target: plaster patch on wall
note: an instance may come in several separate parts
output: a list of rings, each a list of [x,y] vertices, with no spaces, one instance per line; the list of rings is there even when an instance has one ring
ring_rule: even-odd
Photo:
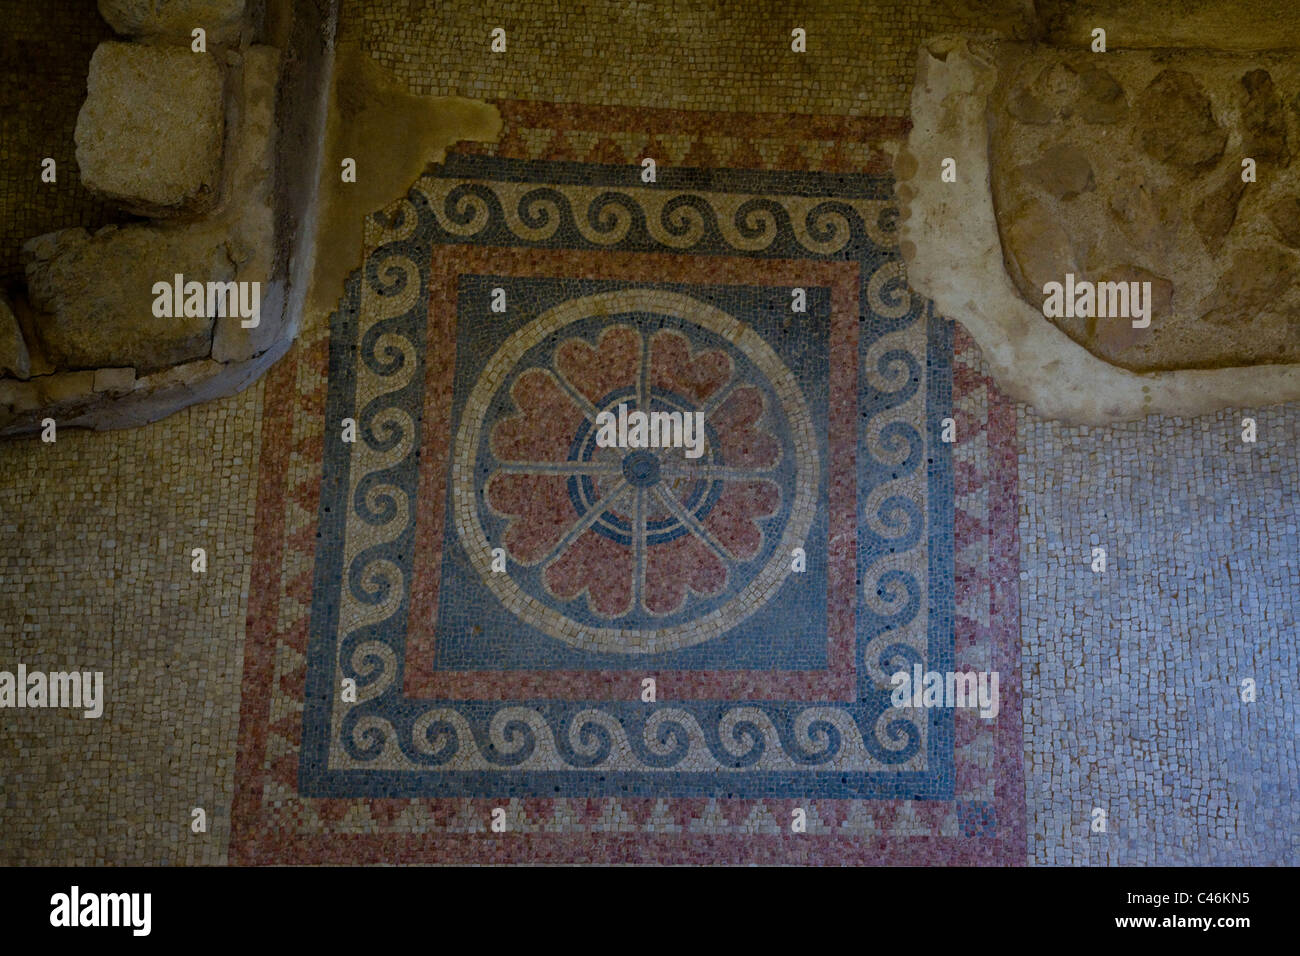
[[[449,146],[460,141],[496,141],[503,125],[497,108],[488,103],[459,97],[420,96],[408,93],[353,42],[340,42],[336,52],[333,98],[330,105],[326,151],[321,173],[319,226],[314,277],[307,311],[307,321],[323,321],[338,303],[346,276],[362,263],[363,225],[368,215],[401,197],[431,164],[441,162]],[[353,159],[356,165],[356,182],[342,182],[342,160]]]
[[[1227,406],[1266,405],[1300,399],[1300,367],[1277,365],[1136,373],[1098,359],[1045,319],[1041,311],[1023,300],[1006,271],[990,183],[988,103],[997,81],[995,45],[954,36],[929,40],[920,51],[912,104],[913,130],[895,165],[902,218],[902,247],[912,288],[934,300],[941,311],[962,323],[976,339],[1000,388],[1044,416],[1084,425],[1136,419],[1151,414],[1201,415]],[[959,183],[942,183],[938,175],[944,158],[956,159]]]

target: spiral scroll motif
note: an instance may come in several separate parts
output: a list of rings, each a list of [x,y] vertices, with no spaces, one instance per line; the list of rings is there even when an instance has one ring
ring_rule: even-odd
[[[369,249],[336,317],[336,365],[348,368],[347,394],[331,398],[333,413],[355,419],[357,441],[335,475],[341,544],[332,560],[338,567],[328,670],[317,686],[332,691],[344,677],[356,683],[355,700],[329,703],[330,770],[354,771],[683,774],[864,774],[925,769],[930,731],[923,716],[887,707],[881,691],[893,672],[930,661],[927,542],[933,533],[925,466],[934,453],[924,424],[929,414],[925,304],[909,290],[896,250],[897,210],[888,199],[445,177],[429,173],[402,199],[365,223]],[[829,702],[676,700],[647,705],[623,701],[411,700],[402,695],[403,627],[412,589],[413,536],[418,509],[417,452],[424,423],[413,413],[423,398],[430,261],[441,243],[553,247],[557,242],[583,250],[860,261],[862,306],[859,399],[857,697]],[[734,608],[716,610],[732,623],[762,606],[789,575],[788,553],[806,537],[825,467],[799,385],[774,356],[762,366],[776,384],[764,400],[763,428],[777,421],[808,454],[796,467],[764,476],[792,517],[764,533],[779,536],[771,557],[750,570],[732,567],[729,575],[751,575]],[[653,653],[691,645],[697,621],[637,628],[609,612],[606,627],[584,626],[581,632],[595,651],[624,653]],[[746,334],[742,316],[709,317],[708,304],[657,290],[646,311],[702,324],[737,343]],[[466,414],[454,430],[452,483],[470,481],[492,436],[492,423]],[[481,519],[462,507],[452,521],[473,563],[492,551]],[[502,604],[559,638],[576,633],[570,621],[526,617],[528,594],[500,593]],[[708,495],[683,499],[659,533],[707,512]],[[739,344],[750,356],[772,351],[757,335]],[[509,582],[481,567],[487,585],[505,588]],[[605,305],[588,301],[574,307],[588,317]],[[458,500],[474,500],[475,487],[454,487]],[[578,489],[578,501],[590,503],[595,492]],[[510,361],[493,366],[502,382]],[[595,464],[591,488],[602,487]]]

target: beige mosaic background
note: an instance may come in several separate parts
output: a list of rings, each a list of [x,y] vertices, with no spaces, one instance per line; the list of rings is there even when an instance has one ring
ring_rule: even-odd
[[[1024,36],[1029,25],[1029,0],[884,0],[871,2],[754,0],[748,2],[557,0],[484,3],[479,0],[447,0],[433,4],[418,0],[374,0],[344,5],[339,38],[359,39],[364,50],[416,94],[703,110],[892,116],[907,115],[917,45],[923,37],[946,32]],[[490,32],[498,26],[506,29],[507,53],[490,52]],[[807,54],[791,52],[791,31],[797,26],[807,31]]]
[[[255,464],[260,449],[261,383],[236,397],[188,409],[147,428],[103,433],[66,430],[50,445],[33,438],[0,442],[0,630],[3,668],[103,670],[107,705],[99,720],[66,710],[5,710],[0,738],[0,865],[214,863],[226,860],[254,512]],[[208,833],[190,833],[190,812],[196,805],[207,811]],[[207,574],[190,571],[193,547],[207,550]]]

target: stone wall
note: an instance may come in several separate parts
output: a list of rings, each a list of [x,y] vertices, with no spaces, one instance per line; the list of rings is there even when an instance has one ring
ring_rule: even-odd
[[[1210,49],[1245,52],[1300,49],[1300,20],[1293,0],[1033,0],[1039,36],[1059,48],[1088,49],[1092,30],[1098,27],[1107,29],[1109,49]]]
[[[1002,389],[1044,415],[1081,423],[1102,423],[1153,414],[1203,414],[1234,404],[1264,405],[1300,399],[1300,287],[1294,215],[1300,200],[1292,159],[1300,133],[1294,100],[1300,92],[1300,62],[1294,54],[1070,49],[944,36],[925,43],[919,55],[910,140],[895,162],[909,283],[972,331]],[[1135,315],[1048,316],[1048,283],[1149,281],[1152,303],[1147,326]],[[1253,160],[1250,182],[1242,160]]]
[[[26,288],[0,307],[0,436],[36,432],[51,418],[59,426],[109,428],[143,424],[192,403],[232,393],[256,379],[291,343],[299,319],[290,288],[303,285],[311,256],[310,211],[314,203],[333,28],[332,8],[274,2],[250,14],[242,0],[191,0],[159,6],[135,0],[100,0],[100,13],[116,30],[135,39],[102,42],[90,62],[86,97],[76,124],[76,157],[82,185],[122,210],[147,219],[98,229],[71,228],[35,237],[23,244]],[[285,125],[291,126],[294,150],[279,148]],[[161,296],[166,285],[178,287],[185,295]],[[291,45],[288,57],[266,39]]]
[[[1052,320],[1075,341],[1112,364],[1140,371],[1300,362],[1300,183],[1290,165],[1300,136],[1300,60],[1290,56],[1159,55],[1141,51],[1095,53],[1009,46],[999,56],[999,80],[990,102],[992,189],[1008,271],[1026,303],[1041,306],[1044,284],[1070,273],[1089,282],[1150,281],[1154,297],[1152,327],[1138,330],[1122,319],[1062,317]],[[1244,180],[1243,159],[1252,161],[1254,182]]]
[[[85,94],[85,83],[91,58],[99,43],[113,36],[111,28],[97,14],[94,0],[60,0],[56,3],[33,4],[28,0],[0,0],[0,129],[0,285],[21,287],[20,247],[25,240],[39,233],[78,224],[92,228],[132,218],[83,187],[76,167],[74,128]],[[47,173],[46,159],[54,161],[53,169]]]

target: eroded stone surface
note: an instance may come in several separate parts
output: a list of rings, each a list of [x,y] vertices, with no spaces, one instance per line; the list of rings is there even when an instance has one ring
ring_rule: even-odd
[[[1124,318],[1105,318],[1093,317],[1082,321],[1087,322],[1087,339],[1095,344],[1095,351],[1102,357],[1112,362],[1121,363],[1143,344],[1147,336],[1147,330],[1134,327],[1131,320]],[[1125,283],[1142,282],[1150,283],[1151,295],[1151,308],[1154,314],[1167,315],[1171,310],[1174,289],[1173,284],[1168,278],[1130,264],[1126,264],[1099,274],[1098,281],[1104,283],[1121,282]]]
[[[101,44],[92,58],[87,84],[89,90],[76,125],[76,158],[84,185],[138,214],[156,217],[194,214],[212,206],[218,196],[224,129],[222,73],[211,54],[197,54],[184,47],[108,42]]]
[[[991,52],[997,74],[989,120],[994,203],[1008,272],[1026,303],[1041,309],[1046,281],[1063,282],[1067,272],[1084,282],[1127,269],[1158,276],[1155,314],[1148,330],[1122,330],[1113,322],[1089,323],[1073,316],[1049,320],[1096,355],[1134,371],[1300,362],[1300,343],[1286,305],[1300,292],[1300,227],[1294,226],[1297,194],[1286,164],[1297,118],[1283,105],[1300,86],[1300,59],[1275,56],[1266,59],[1197,54],[1108,53],[1101,68],[1096,54],[1004,45]],[[1263,308],[1247,295],[1236,306],[1222,294],[1223,278],[1239,259],[1257,250],[1280,271],[1274,302]],[[1030,99],[1052,114],[1050,124],[1021,118]],[[1255,181],[1245,181],[1242,160],[1253,149]]]
[[[1068,199],[1094,188],[1093,169],[1079,151],[1067,145],[1061,144],[1051,147],[1040,159],[1021,167],[1020,172],[1027,180],[1057,199]]]
[[[1122,87],[1108,71],[1098,66],[1093,66],[1082,71],[1080,75],[1081,86],[1080,90],[1079,109],[1081,115],[1088,123],[1110,123],[1117,122],[1126,116],[1128,108],[1127,100]]]
[[[1038,125],[1044,125],[1050,123],[1057,118],[1057,111],[1028,88],[1021,88],[1007,101],[1007,108],[1010,114],[1022,122]]]
[[[1206,301],[1208,309],[1204,317],[1206,322],[1227,326],[1244,325],[1251,326],[1256,335],[1268,334],[1263,330],[1277,325],[1284,345],[1287,331],[1300,332],[1300,290],[1295,289],[1294,260],[1292,255],[1274,247],[1262,246],[1239,250],[1229,267],[1220,278],[1214,292]]]
[[[1140,144],[1147,154],[1164,163],[1195,169],[1213,165],[1222,154],[1227,141],[1227,134],[1214,117],[1210,100],[1195,77],[1181,70],[1166,69],[1159,74],[1141,94],[1138,100]]]
[[[189,42],[192,30],[197,27],[205,28],[211,39],[224,38],[237,28],[245,7],[245,0],[97,0],[100,15],[121,35],[161,37]]]
[[[911,286],[972,332],[999,387],[1046,417],[1093,425],[1159,414],[1202,414],[1231,405],[1266,405],[1300,399],[1300,367],[1282,363],[1298,338],[1294,325],[1238,320],[1223,327],[1203,320],[1203,301],[1214,294],[1225,263],[1273,241],[1273,226],[1253,213],[1295,191],[1283,182],[1249,184],[1237,222],[1250,224],[1239,237],[1234,229],[1218,258],[1210,257],[1191,222],[1191,208],[1203,194],[1176,179],[1165,164],[1144,157],[1130,123],[1092,124],[1078,114],[1048,125],[1022,124],[1008,155],[1003,98],[1042,75],[1045,58],[1073,56],[1039,49],[1024,63],[1025,52],[956,36],[928,41],[919,55],[912,105],[913,132],[895,164],[900,211],[900,241]],[[1151,281],[1157,312],[1141,341],[1110,319],[1061,329],[1043,317],[1041,286],[1031,298],[1019,288],[1024,275],[1008,236],[1028,214],[1041,230],[1056,224],[1068,237],[1075,260],[1061,260],[1062,273],[1074,261],[1085,279],[1098,280],[1119,270],[1133,270],[1138,281]],[[1062,202],[1013,174],[1025,159],[1060,141],[1083,146],[1096,175],[1096,189]],[[1143,89],[1168,65],[1169,54],[1107,56],[1107,68],[1127,90]],[[1239,96],[1243,65],[1222,57],[1210,58],[1220,69],[1207,86],[1212,96]],[[1284,97],[1299,84],[1294,66],[1279,62],[1268,67]],[[1171,356],[1198,365],[1138,373],[1118,362],[1168,362]],[[939,180],[942,161],[953,157],[967,187],[957,190]],[[1177,206],[1166,222],[1174,233],[1142,225],[1148,211]],[[1220,172],[1203,174],[1198,182],[1213,183],[1238,157],[1228,155]],[[1256,362],[1253,368],[1205,366],[1207,354],[1227,366]],[[1148,232],[1157,240],[1143,247],[1139,237]],[[1243,274],[1240,286],[1255,289]],[[1155,253],[1165,241],[1171,252]]]
[[[1238,205],[1246,187],[1240,175],[1230,170],[1225,182],[1205,196],[1197,205],[1193,213],[1193,222],[1199,235],[1210,251],[1216,253],[1221,249],[1236,218]]]
[[[1015,278],[1018,285],[1029,288],[1042,288],[1045,283],[1057,280],[1063,267],[1067,272],[1077,272],[1078,268],[1068,234],[1044,203],[1032,202],[1013,218],[1005,232],[1008,270]],[[1076,338],[1086,337],[1087,332],[1086,320],[1079,318],[1063,318],[1060,323]]]
[[[1282,242],[1294,249],[1300,249],[1300,196],[1288,196],[1279,200],[1269,207],[1267,215],[1270,221],[1275,228],[1278,236]]]
[[[1257,160],[1275,161],[1282,165],[1288,164],[1290,158],[1287,143],[1287,134],[1284,114],[1269,71],[1258,69],[1249,72],[1241,79],[1245,94],[1245,101],[1242,108],[1242,120],[1247,132],[1243,140],[1243,153]]]
[[[1177,190],[1153,186],[1139,171],[1135,170],[1118,175],[1112,186],[1108,207],[1114,221],[1128,241],[1136,247],[1149,250],[1155,256],[1162,257],[1167,254],[1177,234],[1181,212]]]
[[[6,297],[0,293],[0,377],[7,374],[22,378],[27,378],[31,370],[30,356],[14,313]]]
[[[230,222],[231,239],[226,248],[237,268],[239,281],[258,283],[261,295],[261,317],[257,327],[243,328],[241,316],[218,317],[215,321],[212,357],[220,362],[245,361],[268,348],[284,332],[284,283],[272,282],[274,131],[274,115],[278,52],[271,47],[257,46],[246,49],[232,71],[232,83],[237,87],[239,108],[236,143],[229,173],[229,190],[239,206],[222,217]]]
[[[93,388],[95,392],[106,392],[123,393],[128,392],[133,388],[135,381],[135,369],[129,368],[105,368],[94,371]]]
[[[205,316],[155,317],[153,283],[170,282],[175,272],[199,281],[230,281],[236,274],[221,238],[144,226],[108,227],[92,236],[82,229],[69,229],[36,238],[24,246],[29,294],[34,306],[46,314],[39,316],[36,331],[43,347],[57,367],[69,369],[129,366],[142,371],[156,369],[209,354],[213,322]]]
[[[32,371],[37,415],[56,412],[61,423],[115,428],[150,421],[190,402],[217,397],[246,386],[286,349],[293,334],[286,323],[283,281],[272,279],[275,100],[280,56],[274,48],[254,46],[228,56],[232,88],[230,129],[233,148],[224,173],[223,201],[203,219],[182,223],[140,224],[102,230],[93,236],[77,228],[35,238],[25,245],[30,299],[37,313],[31,318],[43,367]],[[258,283],[261,319],[255,328],[243,329],[243,316],[154,316],[154,283],[172,283],[177,273],[186,281]],[[4,432],[30,430],[36,419],[15,395],[0,426]],[[80,377],[66,377],[69,370],[86,369]]]
[[[1107,32],[1108,50],[1188,48],[1198,50],[1209,48],[1240,51],[1293,50],[1300,46],[1300,18],[1296,18],[1294,0],[1172,0],[1156,3],[1127,0],[1035,0],[1033,5],[1046,39],[1054,45],[1081,50],[1090,50],[1093,30],[1102,26]]]
[[[79,407],[93,400],[94,386],[96,373],[91,371],[59,372],[58,373],[40,377],[33,382],[37,389],[42,405],[57,409],[61,412],[75,412]]]

